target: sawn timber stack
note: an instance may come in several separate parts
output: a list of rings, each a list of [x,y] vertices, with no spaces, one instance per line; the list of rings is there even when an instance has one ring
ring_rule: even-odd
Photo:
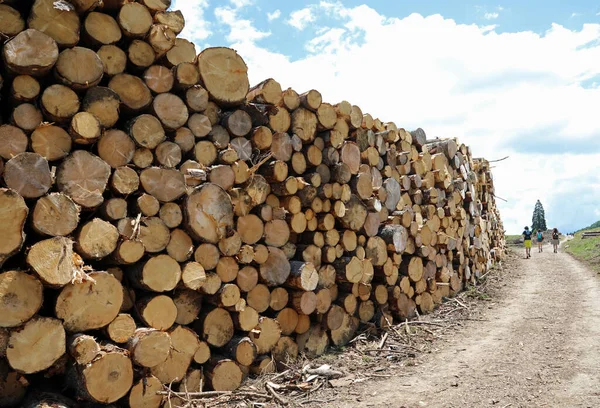
[[[40,407],[45,402],[73,408],[81,402],[137,407],[177,406],[181,402],[157,394],[166,384],[177,390],[198,391],[201,384],[215,390],[234,390],[248,376],[271,370],[302,352],[311,357],[349,342],[362,321],[384,326],[427,312],[485,272],[504,254],[503,232],[488,161],[473,158],[469,148],[453,139],[428,139],[422,128],[411,131],[378,119],[346,101],[328,104],[315,89],[300,94],[270,79],[250,88],[245,62],[234,50],[220,47],[197,51],[193,43],[177,36],[184,29],[184,15],[169,10],[170,0],[119,1],[75,0],[0,1],[1,60],[0,65],[0,226],[0,406]]]

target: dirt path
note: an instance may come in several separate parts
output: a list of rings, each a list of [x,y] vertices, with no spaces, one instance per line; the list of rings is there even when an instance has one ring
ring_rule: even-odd
[[[439,345],[439,350],[418,359],[418,365],[404,368],[389,379],[354,386],[352,394],[348,394],[329,406],[350,407],[441,407],[445,408],[480,407],[516,408],[521,407],[600,407],[600,277],[565,253],[554,254],[550,246],[546,246],[541,254],[534,247],[531,260],[517,259],[516,269],[488,310],[483,313],[483,321],[471,321],[462,329]]]

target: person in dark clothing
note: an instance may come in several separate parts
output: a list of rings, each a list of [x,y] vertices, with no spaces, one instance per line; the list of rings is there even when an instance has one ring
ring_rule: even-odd
[[[559,239],[559,235],[560,235],[557,229],[558,228],[554,228],[552,234],[552,242],[554,250],[554,254],[558,252]]]
[[[526,254],[526,258],[530,258],[531,256],[531,248],[532,244],[531,240],[532,236],[532,231],[528,229],[530,227],[526,226],[522,234],[524,238],[524,242]]]

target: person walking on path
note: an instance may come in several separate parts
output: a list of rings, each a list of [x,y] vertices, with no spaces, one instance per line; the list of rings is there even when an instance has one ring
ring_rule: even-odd
[[[532,242],[531,244],[532,232],[527,225],[526,225],[522,234],[524,238],[524,242],[526,255],[526,259],[531,257],[531,251]]]
[[[554,253],[558,253],[559,237],[559,233],[557,229],[558,228],[554,228],[552,234],[552,242],[554,250]]]
[[[543,252],[543,243],[544,237],[542,231],[537,231],[537,235],[536,235],[538,246],[538,250],[540,253]]]

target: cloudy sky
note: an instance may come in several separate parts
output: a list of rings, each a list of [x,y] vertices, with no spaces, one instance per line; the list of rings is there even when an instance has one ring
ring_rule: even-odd
[[[520,233],[525,225],[530,224],[535,200],[541,199],[549,226],[571,231],[588,225],[600,219],[600,47],[600,3],[580,0],[515,1],[495,2],[484,1],[350,0],[338,1],[212,0],[176,0],[173,7],[184,11],[187,26],[183,36],[195,42],[199,50],[209,46],[230,46],[238,51],[247,62],[252,85],[270,77],[298,91],[317,89],[329,103],[347,100],[375,116],[408,129],[422,127],[430,137],[455,137],[472,147],[475,156],[495,159],[510,156],[507,160],[497,163],[494,172],[496,195],[506,200],[500,206],[507,233]]]

